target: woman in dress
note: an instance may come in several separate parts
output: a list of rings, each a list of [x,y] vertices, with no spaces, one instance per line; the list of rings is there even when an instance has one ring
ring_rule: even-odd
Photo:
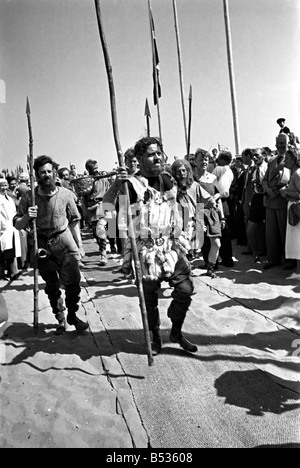
[[[197,257],[204,243],[204,232],[205,228],[204,223],[204,208],[208,209],[214,207],[216,204],[212,196],[201,187],[199,183],[194,180],[193,174],[193,170],[189,162],[185,159],[176,159],[171,166],[171,173],[177,184],[177,201],[181,207],[183,223],[183,232],[190,245],[190,249],[188,255],[188,259],[191,260]]]
[[[285,157],[285,165],[291,172],[291,177],[288,185],[281,189],[281,195],[288,200],[288,220],[289,218],[289,211],[292,203],[296,201],[299,202],[300,198],[300,155],[298,150],[294,149],[295,150],[287,150]],[[290,259],[297,260],[297,266],[296,273],[300,275],[300,220],[296,225],[292,226],[287,219],[286,243],[285,246],[285,255],[286,259]]]
[[[206,230],[204,244],[202,250],[203,258],[207,267],[207,274],[212,277],[215,277],[215,271],[217,268],[217,263],[221,242],[222,229],[225,227],[225,221],[220,193],[216,190],[215,182],[217,178],[216,175],[209,173],[207,169],[209,161],[209,156],[208,152],[200,148],[198,148],[195,153],[197,168],[196,177],[201,187],[208,192],[215,202],[215,206],[209,209],[205,209],[204,220],[205,220]]]

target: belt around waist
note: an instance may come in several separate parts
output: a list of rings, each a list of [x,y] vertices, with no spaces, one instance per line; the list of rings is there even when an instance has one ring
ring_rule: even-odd
[[[49,235],[48,235],[44,233],[39,233],[37,234],[38,238],[46,240],[50,240],[55,238],[59,235],[65,232],[66,229],[64,229],[64,230],[53,233]]]

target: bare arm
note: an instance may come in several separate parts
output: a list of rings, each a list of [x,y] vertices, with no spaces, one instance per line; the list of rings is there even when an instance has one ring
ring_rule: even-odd
[[[18,213],[15,217],[14,220],[14,224],[15,228],[19,230],[26,229],[26,228],[31,219],[37,218],[37,210],[38,210],[37,206],[30,206],[32,207],[28,207],[28,211],[23,214],[23,215]]]
[[[74,221],[70,222],[69,226],[74,239],[76,243],[80,253],[81,257],[84,257],[85,253],[82,242],[80,227],[79,220]]]
[[[118,179],[116,179],[111,186],[104,195],[103,198],[103,203],[109,203],[114,205],[115,207],[119,193],[122,186],[122,181]]]

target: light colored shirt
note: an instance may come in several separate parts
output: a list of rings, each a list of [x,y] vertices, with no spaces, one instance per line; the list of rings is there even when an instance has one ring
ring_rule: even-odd
[[[76,198],[73,192],[63,187],[57,187],[57,192],[52,195],[39,195],[37,188],[35,194],[35,203],[38,208],[38,212],[36,224],[38,235],[50,236],[54,234],[65,230],[70,222],[80,220],[80,215],[75,202]],[[28,213],[28,207],[32,206],[31,197],[31,192],[26,192],[22,197],[18,209],[17,217],[21,217]]]
[[[2,251],[9,250],[15,247],[15,256],[19,257],[21,254],[20,240],[19,233],[13,226],[13,219],[16,213],[16,207],[14,202],[12,198],[5,194],[0,194],[0,250]]]
[[[234,177],[233,173],[231,169],[228,165],[224,165],[226,166],[216,166],[214,170],[213,169],[213,173],[217,178],[215,182],[215,186],[216,186],[221,196],[221,198],[228,198],[230,194],[230,188],[232,184]]]

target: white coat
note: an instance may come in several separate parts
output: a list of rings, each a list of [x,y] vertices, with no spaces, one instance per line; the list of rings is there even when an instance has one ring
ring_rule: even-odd
[[[16,208],[14,200],[8,195],[0,194],[0,248],[2,252],[13,248],[13,240],[15,245],[15,256],[20,258],[21,254],[21,245],[20,240],[19,231],[13,227],[13,218],[16,213]]]

